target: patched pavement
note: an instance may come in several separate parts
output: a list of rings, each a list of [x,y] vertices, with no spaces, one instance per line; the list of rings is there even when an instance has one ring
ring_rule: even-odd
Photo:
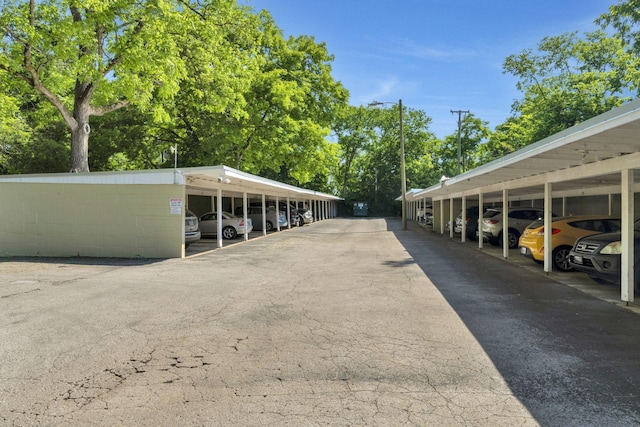
[[[482,270],[482,261],[505,263],[412,224],[409,231],[400,230],[400,221],[374,218],[338,218],[257,238],[220,249],[198,251],[183,260],[3,260],[0,264],[0,425],[258,426],[271,425],[393,426],[398,425],[478,426],[591,425],[604,421],[639,422],[635,396],[619,396],[619,405],[604,399],[627,388],[609,385],[599,405],[590,400],[580,409],[578,391],[569,391],[576,397],[558,396],[561,385],[578,386],[602,379],[563,369],[576,366],[577,360],[596,363],[582,354],[569,358],[565,347],[551,348],[552,337],[545,337],[529,323],[537,319],[525,307],[514,304],[514,312],[508,312],[509,290],[492,291],[486,283],[476,290],[476,304],[470,290],[478,278],[472,272],[454,266],[457,255]],[[637,316],[610,304],[586,300],[580,303],[596,307],[600,316]],[[640,366],[618,348],[625,374]],[[529,370],[536,367],[550,386],[548,396]],[[555,286],[575,290],[543,277],[540,285],[562,294]],[[522,361],[508,365],[508,359],[518,352],[532,363],[530,368]],[[534,274],[521,269],[510,271],[501,280],[523,272],[522,283]],[[611,345],[625,344],[604,326]],[[555,372],[539,365],[543,362],[552,364]],[[500,321],[492,322],[492,308]],[[509,336],[520,329],[521,338]],[[594,328],[590,321],[579,328]],[[555,398],[556,405],[541,405]],[[637,328],[625,331],[636,335]]]

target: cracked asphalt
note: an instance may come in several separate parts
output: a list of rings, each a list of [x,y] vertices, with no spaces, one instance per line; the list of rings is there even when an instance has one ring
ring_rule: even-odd
[[[0,426],[284,426],[434,426],[639,425],[638,357],[640,329],[637,315],[521,269],[508,270],[501,276],[491,276],[489,266],[508,264],[413,225],[404,232],[399,220],[372,218],[336,218],[216,250],[202,251],[204,244],[190,247],[190,258],[165,260],[5,259],[0,264]],[[569,315],[582,314],[571,339],[554,330],[555,320],[567,323],[559,308],[554,319],[541,307],[557,303],[548,292],[557,292],[571,307]],[[519,288],[534,281],[546,292],[541,302]],[[587,313],[599,320],[606,350],[598,350],[597,333]],[[623,333],[606,326],[611,322],[626,322]],[[487,277],[481,284],[472,271],[482,270]],[[579,334],[593,341],[578,343]],[[536,309],[547,321],[536,318]]]

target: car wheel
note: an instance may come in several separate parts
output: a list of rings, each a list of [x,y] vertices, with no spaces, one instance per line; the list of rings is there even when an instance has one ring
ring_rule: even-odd
[[[266,223],[266,231],[269,232],[273,230],[274,228],[273,223],[267,220]]]
[[[518,244],[519,237],[519,233],[517,231],[510,229],[508,232],[508,243],[509,249],[512,249],[517,248]],[[498,243],[498,245],[503,246],[503,235],[504,234],[500,233]]]
[[[509,229],[508,238],[509,249],[512,249],[517,248],[519,239],[519,234],[517,231]]]
[[[298,221],[298,225],[301,226],[303,226],[305,223],[303,218],[301,216]]]
[[[562,246],[555,249],[552,254],[553,266],[560,271],[567,272],[573,270],[569,262],[569,253],[571,249],[570,247]]]
[[[230,226],[227,226],[223,228],[222,233],[223,238],[228,239],[232,239],[236,237],[237,235],[237,233],[234,227]]]

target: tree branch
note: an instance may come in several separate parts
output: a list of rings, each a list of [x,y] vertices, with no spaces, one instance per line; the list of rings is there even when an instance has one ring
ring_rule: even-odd
[[[100,116],[122,108],[128,107],[131,102],[123,100],[112,104],[107,106],[97,107],[91,107],[90,114],[96,116]]]

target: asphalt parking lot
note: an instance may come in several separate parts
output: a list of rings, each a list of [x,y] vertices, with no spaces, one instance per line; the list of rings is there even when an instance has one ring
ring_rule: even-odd
[[[404,232],[399,221],[376,218],[336,218],[215,249],[206,242],[190,246],[187,259],[155,260],[7,259],[0,263],[0,395],[0,425],[250,426],[279,425],[385,426],[406,425],[427,426],[639,425],[640,421],[638,386],[640,382],[640,326],[636,313],[533,271],[426,230],[414,223]]]

